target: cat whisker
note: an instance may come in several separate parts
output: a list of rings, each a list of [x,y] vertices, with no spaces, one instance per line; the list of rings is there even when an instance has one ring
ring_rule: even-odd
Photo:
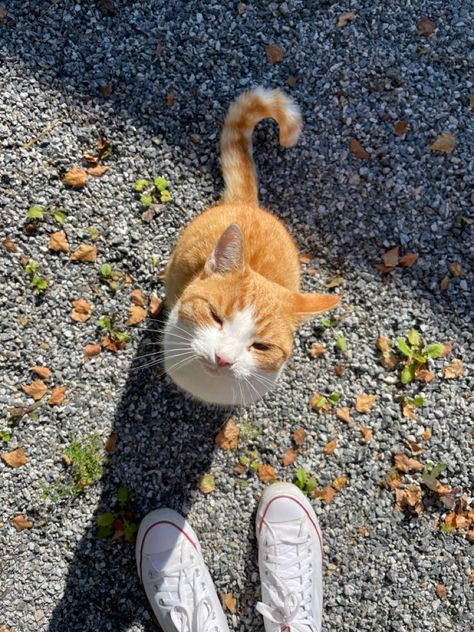
[[[180,361],[176,363],[171,367],[167,368],[167,373],[171,374],[171,373],[175,371],[179,368],[181,369],[188,364],[196,359],[196,355],[193,353],[191,357]]]
[[[248,384],[249,388],[249,394],[251,397],[251,393],[250,389],[253,389],[257,397],[257,401],[261,396],[261,394],[260,394],[255,386],[248,378],[244,377],[245,383]]]
[[[138,356],[133,359],[134,362],[141,359],[148,357],[154,356],[156,357],[161,356],[162,358],[165,357],[172,357],[173,352],[184,352],[189,350],[189,347],[184,347],[180,348],[175,348],[170,352],[161,351],[157,351],[152,353],[149,353]]]
[[[160,364],[162,359],[156,359],[156,357],[153,361],[139,366],[130,368],[130,371],[136,371],[142,369],[150,368],[154,366],[156,366]],[[184,354],[180,354],[176,356],[173,356],[169,359],[174,359],[174,357],[179,357],[180,359],[182,355],[186,355],[188,357],[194,358],[194,353],[190,353],[188,352]]]

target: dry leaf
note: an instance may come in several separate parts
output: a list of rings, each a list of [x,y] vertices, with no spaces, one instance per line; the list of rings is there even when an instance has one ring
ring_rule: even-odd
[[[287,79],[287,85],[291,87],[295,87],[298,81],[298,78],[295,76],[289,76]]]
[[[393,130],[396,135],[400,137],[404,137],[406,133],[408,128],[408,124],[406,121],[402,120],[396,123]]]
[[[445,275],[441,281],[440,283],[440,287],[443,291],[447,290],[450,284],[451,280],[449,276],[447,275]]]
[[[302,446],[306,438],[306,432],[303,428],[299,428],[293,432],[292,436],[293,442],[294,442],[296,446]]]
[[[310,400],[310,404],[313,409],[320,414],[323,412],[329,412],[332,410],[332,406],[329,400],[325,397],[319,393],[315,393]]]
[[[403,405],[402,409],[402,413],[405,418],[410,418],[408,419],[416,420],[415,409],[415,405],[412,403],[407,403]]]
[[[87,344],[84,348],[84,356],[87,358],[91,358],[96,356],[100,354],[101,350],[101,346],[97,344]]]
[[[110,336],[106,336],[106,337],[101,343],[102,346],[107,349],[113,352],[117,352],[119,350],[126,348],[127,343],[128,342],[124,341],[121,342]]]
[[[423,433],[422,438],[424,441],[428,441],[431,437],[432,436],[432,432],[430,428],[429,427],[425,427]]]
[[[317,358],[324,354],[326,351],[326,349],[324,345],[316,342],[314,343],[313,343],[310,350],[310,354],[313,358]]]
[[[20,515],[15,516],[11,521],[11,523],[18,532],[27,529],[31,528],[34,524],[25,517],[25,516],[20,514]]]
[[[422,16],[418,21],[416,27],[417,33],[420,35],[427,36],[431,35],[434,31],[436,27],[436,23],[425,16]]]
[[[258,468],[258,476],[261,481],[265,483],[268,483],[272,481],[276,480],[276,473],[275,468],[269,465],[260,464]]]
[[[8,252],[15,252],[17,251],[17,247],[16,245],[11,239],[7,238],[2,241],[2,244]]]
[[[415,369],[414,377],[415,375],[415,380],[422,381],[426,383],[428,383],[432,381],[436,376],[435,372],[429,371],[419,366],[418,365]]]
[[[273,43],[266,46],[265,49],[267,59],[270,63],[274,65],[281,62],[283,59],[284,54],[283,49]]]
[[[88,176],[87,172],[83,169],[79,167],[72,167],[64,176],[63,180],[64,184],[73,188],[80,188],[84,186],[87,182]]]
[[[31,385],[23,385],[22,390],[36,401],[40,400],[44,396],[48,390],[48,388],[41,379],[35,379]]]
[[[421,471],[424,469],[424,465],[417,460],[411,458],[407,456],[402,453],[397,453],[394,458],[395,466],[399,471],[406,473],[413,471]]]
[[[330,486],[326,486],[325,488],[321,489],[314,490],[312,493],[313,497],[322,501],[328,504],[332,503],[335,493],[335,489]]]
[[[299,262],[302,264],[309,264],[312,260],[313,258],[311,254],[307,253],[300,253],[299,256]]]
[[[64,231],[59,231],[53,233],[49,235],[48,249],[54,251],[69,252],[69,246],[66,235]]]
[[[330,288],[336,287],[340,286],[343,282],[344,280],[342,276],[341,275],[337,275],[327,279],[324,283],[325,287]]]
[[[236,613],[236,600],[235,596],[231,593],[227,593],[224,597],[223,600],[224,604],[229,611],[234,614]]]
[[[88,167],[96,167],[99,163],[99,159],[96,155],[88,153],[83,154],[83,159],[88,165]]]
[[[463,269],[460,263],[458,262],[453,262],[449,264],[448,263],[448,268],[451,274],[455,277],[462,276],[464,273]]]
[[[161,204],[153,203],[147,209],[147,210],[142,213],[142,220],[148,223],[152,223],[151,222],[155,216],[165,208],[165,204]]]
[[[413,455],[419,455],[423,452],[423,448],[414,442],[406,438],[405,442],[408,447]]]
[[[350,415],[350,411],[349,407],[343,407],[336,409],[336,416],[341,420],[347,423],[351,423],[352,419]]]
[[[397,266],[399,262],[399,246],[396,246],[387,251],[382,257],[384,264],[387,268],[392,268]]]
[[[2,5],[0,7],[0,20],[4,20],[7,16],[7,12],[6,8]]]
[[[451,132],[447,131],[443,131],[433,143],[429,146],[432,151],[436,151],[448,154],[452,152],[455,146],[455,138]]]
[[[348,23],[348,22],[353,20],[354,18],[354,14],[351,10],[350,12],[346,12],[341,14],[338,18],[337,27],[341,28],[345,27]]]
[[[392,491],[396,489],[396,488],[405,481],[400,475],[399,471],[395,468],[391,468],[388,472],[386,477],[384,480],[385,485]]]
[[[350,152],[356,157],[361,160],[367,160],[370,158],[370,154],[365,150],[358,140],[351,138],[348,145]]]
[[[215,480],[213,475],[209,474],[204,474],[199,481],[199,489],[202,493],[207,494],[215,490]]]
[[[463,375],[464,371],[464,363],[459,359],[453,359],[451,362],[444,365],[442,369],[443,373],[443,377],[446,379],[454,379]]]
[[[133,305],[128,308],[129,317],[126,323],[127,326],[131,326],[139,323],[143,321],[146,317],[146,310],[142,307],[138,305]]]
[[[405,509],[413,509],[418,516],[423,511],[422,498],[422,491],[420,485],[413,483],[402,489],[399,488],[395,489],[395,497],[396,499],[395,508],[401,511]]]
[[[115,432],[112,432],[107,439],[104,448],[105,446],[105,451],[110,454],[114,454],[117,450],[118,436]]]
[[[342,377],[345,371],[345,367],[340,365],[336,365],[336,366],[334,369],[335,372],[338,377]]]
[[[165,45],[162,43],[157,43],[155,47],[155,54],[158,56],[160,56],[165,49]]]
[[[158,317],[161,312],[163,305],[163,301],[156,296],[157,295],[152,294],[149,304],[149,313],[151,318],[154,319],[158,318]]]
[[[50,377],[51,373],[50,369],[44,366],[43,366],[38,365],[31,368],[31,371],[38,375],[40,377],[44,379],[46,379]]]
[[[346,487],[348,482],[348,477],[342,475],[338,477],[333,481],[332,486],[338,491],[340,491]]]
[[[370,412],[374,402],[377,398],[377,395],[372,395],[362,394],[357,396],[355,405],[357,412],[362,413],[366,413]]]
[[[297,450],[294,448],[288,448],[285,453],[282,460],[283,466],[287,466],[292,464],[295,462],[297,454]]]
[[[61,405],[64,401],[67,388],[66,386],[55,386],[49,399],[47,404],[54,405]]]
[[[138,306],[145,307],[146,303],[146,297],[145,293],[141,290],[140,289],[136,289],[131,293],[130,298],[133,304]]]
[[[447,597],[447,590],[445,585],[441,584],[436,584],[435,590],[437,595],[439,599],[443,599]]]
[[[410,267],[414,265],[418,259],[418,255],[417,255],[413,253],[409,252],[400,257],[399,261],[399,265],[403,267]]]
[[[238,442],[240,434],[240,429],[234,419],[229,419],[224,425],[224,427],[220,430],[215,439],[215,443],[221,448],[225,450],[236,449],[238,446]]]
[[[336,448],[337,444],[337,442],[336,438],[334,438],[325,445],[323,449],[324,453],[328,454],[332,454]]]
[[[112,85],[110,84],[105,84],[101,86],[101,90],[102,94],[104,97],[108,97],[111,95],[112,91]]]
[[[452,341],[444,341],[446,342],[442,343],[443,347],[443,352],[442,357],[446,357],[451,353],[453,346],[453,345]]]
[[[365,443],[368,444],[371,442],[372,438],[372,430],[368,427],[362,425],[358,427],[361,432]]]
[[[21,448],[16,448],[15,450],[2,454],[1,458],[8,466],[12,468],[16,468],[21,466],[27,463],[28,459],[23,449]]]
[[[243,474],[247,470],[246,466],[243,465],[239,463],[233,467],[233,471],[239,475]]]
[[[104,173],[110,169],[108,166],[102,165],[98,165],[87,168],[87,172],[90,176],[97,177],[101,177]]]
[[[97,250],[96,246],[82,243],[73,254],[70,255],[70,260],[77,261],[81,261],[92,262],[96,260],[97,254]]]
[[[92,305],[86,300],[82,298],[72,301],[73,308],[70,315],[71,319],[77,322],[85,322],[91,317],[92,311]]]
[[[176,94],[172,91],[168,93],[166,97],[166,103],[167,107],[171,108],[173,105],[174,104],[176,95],[174,95]]]

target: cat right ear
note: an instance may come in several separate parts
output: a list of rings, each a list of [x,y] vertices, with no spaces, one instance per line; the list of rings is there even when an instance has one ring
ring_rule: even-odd
[[[223,274],[227,272],[241,268],[243,264],[243,237],[240,228],[235,224],[231,224],[226,229],[217,242],[204,267],[204,272],[207,277],[213,274]]]

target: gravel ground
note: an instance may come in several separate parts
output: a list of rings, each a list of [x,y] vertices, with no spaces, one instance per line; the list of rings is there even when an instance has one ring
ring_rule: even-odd
[[[29,462],[13,470],[1,462],[0,629],[14,631],[147,631],[155,628],[135,574],[133,548],[125,542],[96,540],[96,515],[111,508],[119,483],[134,492],[133,509],[137,517],[164,503],[188,515],[199,535],[219,592],[235,594],[238,610],[228,618],[232,630],[263,630],[254,606],[259,594],[253,519],[263,484],[254,474],[243,488],[232,470],[239,456],[256,448],[261,462],[273,465],[280,480],[292,480],[295,466],[283,467],[280,462],[295,429],[305,427],[308,436],[295,462],[315,474],[322,487],[344,474],[349,484],[329,503],[313,501],[325,536],[325,630],[466,631],[474,626],[472,543],[464,535],[443,533],[439,526],[447,510],[431,498],[419,518],[394,509],[394,494],[379,485],[407,438],[423,445],[422,462],[443,461],[448,467],[441,480],[459,495],[473,493],[472,378],[472,224],[473,184],[472,64],[473,5],[464,0],[404,2],[302,2],[265,3],[93,0],[3,0],[6,16],[0,19],[1,82],[0,115],[1,238],[14,241],[17,252],[1,251],[1,400],[5,407],[33,402],[20,388],[32,381],[31,367],[42,363],[53,371],[48,383],[68,386],[63,405],[39,407],[37,419],[26,416],[14,426],[2,452],[23,447]],[[158,275],[183,225],[218,196],[222,183],[217,161],[217,140],[227,107],[242,90],[256,84],[287,89],[300,104],[306,124],[298,147],[281,150],[271,123],[261,124],[255,136],[262,202],[284,218],[303,251],[315,255],[304,276],[305,288],[322,288],[325,280],[339,273],[343,278],[337,328],[348,342],[346,357],[334,348],[334,331],[311,322],[299,331],[294,356],[278,389],[257,405],[231,413],[243,429],[237,454],[215,447],[214,435],[230,413],[191,402],[152,369],[135,371],[134,357],[151,352],[146,332],[134,328],[127,349],[84,361],[83,346],[101,340],[96,317],[114,314],[123,329],[132,288],[163,295]],[[443,380],[440,360],[432,363],[437,377],[425,387],[400,387],[392,373],[382,368],[374,343],[380,333],[394,340],[415,325],[429,341],[453,341],[452,357],[465,361],[464,376]],[[105,440],[114,431],[119,441],[101,480],[76,498],[59,502],[41,499],[41,486],[67,474],[62,456],[73,435],[86,436],[95,431]],[[66,210],[65,231],[72,249],[91,240],[87,227],[98,227],[96,262],[70,262],[67,254],[48,251],[48,234],[59,228],[51,218],[29,231],[25,212],[33,204]],[[65,188],[61,177],[102,134],[111,142],[110,171],[78,191]],[[370,414],[353,413],[353,424],[310,410],[309,401],[313,393],[342,392],[341,404],[351,406],[360,392],[378,395]],[[132,187],[135,179],[163,174],[169,181],[173,200],[148,224]],[[415,265],[383,277],[373,264],[393,245],[420,255]],[[31,256],[49,280],[49,289],[38,297],[29,286],[19,260]],[[99,279],[103,262],[132,277],[113,294]],[[414,421],[401,416],[399,397],[422,392],[427,400]],[[81,296],[94,305],[94,316],[81,325],[70,320],[71,301]],[[444,129],[456,136],[455,150],[447,156],[428,147]],[[207,496],[198,491],[197,478],[206,471],[215,475],[216,490]],[[267,60],[264,47],[272,42],[283,48],[283,61],[273,65]],[[437,23],[432,36],[418,35],[416,25],[422,15]],[[370,153],[370,160],[359,160],[347,148],[353,137]],[[441,282],[455,261],[464,269],[443,291]],[[18,533],[10,522],[18,513],[27,516],[33,526]],[[312,342],[326,343],[327,353],[317,361],[308,354]],[[358,425],[371,427],[373,440],[365,445]],[[393,133],[395,122],[409,122],[404,138]],[[338,16],[352,10],[354,19],[338,29]],[[322,447],[334,437],[338,448],[328,456]],[[446,597],[434,590],[438,583],[446,586]],[[431,429],[432,438],[422,441],[425,426]],[[341,378],[334,371],[340,364],[347,368]],[[27,150],[23,145],[46,130]]]

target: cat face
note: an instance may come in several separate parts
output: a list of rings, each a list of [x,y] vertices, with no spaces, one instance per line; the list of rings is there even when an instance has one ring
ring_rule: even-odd
[[[333,295],[305,295],[291,292],[254,272],[243,263],[240,229],[230,226],[220,239],[207,263],[202,275],[189,284],[172,310],[165,328],[164,343],[166,371],[177,385],[195,397],[210,403],[225,405],[242,405],[249,404],[259,399],[274,386],[292,350],[293,335],[298,319],[336,305],[339,299]]]

